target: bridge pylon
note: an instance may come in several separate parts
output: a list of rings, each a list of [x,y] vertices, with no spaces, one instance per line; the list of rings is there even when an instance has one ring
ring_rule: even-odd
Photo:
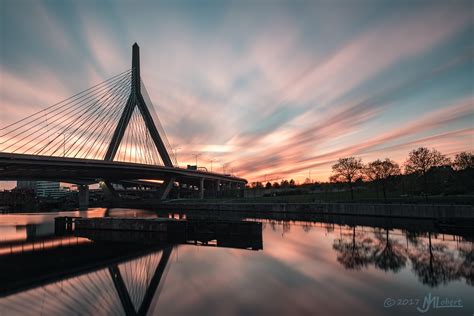
[[[114,160],[124,135],[133,113],[137,106],[143,119],[146,127],[160,155],[164,165],[168,167],[173,167],[173,165],[164,143],[160,135],[146,103],[143,97],[141,90],[140,63],[139,45],[135,42],[132,47],[132,62],[131,91],[124,109],[115,130],[105,156],[105,160],[110,161]]]

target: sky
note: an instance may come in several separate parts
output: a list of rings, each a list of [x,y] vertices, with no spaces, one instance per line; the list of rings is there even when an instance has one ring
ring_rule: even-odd
[[[0,0],[0,128],[131,68],[131,45],[137,41],[141,50],[141,75],[170,142],[176,151],[180,165],[195,164],[195,154],[199,154],[198,165],[216,171],[230,173],[255,181],[287,179],[328,181],[332,164],[340,157],[359,156],[366,162],[387,157],[403,164],[410,150],[421,146],[432,147],[451,157],[460,151],[474,151],[474,5],[472,1],[371,1],[367,0],[299,1],[55,1]]]

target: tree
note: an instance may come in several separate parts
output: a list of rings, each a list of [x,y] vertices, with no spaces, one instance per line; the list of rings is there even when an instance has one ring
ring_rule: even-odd
[[[280,184],[278,182],[274,182],[272,186],[274,186],[272,187],[277,189],[280,188]]]
[[[369,163],[364,169],[364,173],[368,179],[377,183],[381,183],[384,199],[386,199],[386,184],[389,178],[396,175],[400,175],[400,168],[398,164],[392,160],[388,158],[382,161],[378,159],[374,161]]]
[[[267,182],[265,186],[266,189],[268,189],[272,188],[272,184],[269,182]]]
[[[461,152],[455,156],[453,167],[456,170],[461,170],[470,169],[468,168],[474,169],[474,154],[470,152]]]
[[[347,182],[349,186],[351,194],[351,200],[355,199],[354,198],[353,191],[353,184],[357,179],[361,177],[361,172],[363,169],[363,164],[360,158],[350,157],[346,158],[339,158],[337,163],[332,166],[332,171],[333,175],[331,175],[330,180],[333,182]]]
[[[420,147],[420,148],[413,150],[409,153],[409,157],[405,163],[405,170],[406,174],[415,174],[421,176],[423,180],[424,190],[426,194],[428,188],[427,178],[427,174],[429,170],[435,167],[439,167],[450,164],[450,160],[445,156],[435,149],[429,149],[424,147]]]
[[[260,182],[252,182],[252,188],[258,189],[263,188],[263,184]]]

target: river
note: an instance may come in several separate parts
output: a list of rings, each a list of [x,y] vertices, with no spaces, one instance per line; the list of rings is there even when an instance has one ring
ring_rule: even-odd
[[[127,314],[170,315],[411,315],[429,314],[440,315],[472,315],[474,311],[474,233],[468,228],[463,229],[428,221],[344,217],[312,218],[307,216],[287,218],[247,214],[233,214],[231,218],[261,223],[261,236],[253,240],[240,240],[224,243],[214,240],[164,245],[142,244],[122,242],[104,243],[70,235],[56,236],[54,218],[60,216],[103,217],[171,217],[190,220],[202,213],[187,212],[175,213],[128,209],[91,209],[81,212],[10,214],[0,214],[0,315],[123,315]]]

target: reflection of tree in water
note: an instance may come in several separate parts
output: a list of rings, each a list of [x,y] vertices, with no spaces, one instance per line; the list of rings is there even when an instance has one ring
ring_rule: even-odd
[[[459,275],[465,278],[467,284],[474,286],[474,246],[471,242],[469,245],[461,246],[459,249],[459,253],[461,261],[458,271]]]
[[[398,272],[402,268],[406,266],[407,257],[404,250],[402,245],[396,240],[390,240],[389,235],[389,230],[387,229],[384,231],[386,232],[385,237],[381,231],[376,231],[375,234],[376,237],[379,242],[373,249],[373,259],[375,267],[376,267],[385,271],[389,271]]]
[[[312,226],[310,222],[304,222],[302,226],[303,230],[303,231],[307,233],[311,231]]]
[[[426,285],[433,287],[463,278],[465,278],[467,284],[474,285],[474,245],[470,243],[461,244],[456,251],[444,243],[432,243],[432,233],[426,233],[426,238],[419,238],[424,234],[416,233],[406,233],[407,243],[406,247],[397,239],[390,239],[389,230],[376,230],[374,234],[378,242],[376,244],[362,232],[356,232],[356,227],[352,227],[352,234],[345,234],[341,232],[339,238],[334,239],[333,248],[337,253],[337,260],[347,269],[359,270],[372,264],[379,270],[398,272],[406,266],[409,258],[412,266],[412,270],[418,277],[419,281]]]
[[[337,260],[347,269],[354,269],[359,270],[363,267],[365,267],[371,262],[372,258],[371,251],[372,243],[372,239],[368,238],[365,238],[365,234],[360,233],[356,234],[356,227],[353,227],[352,234],[352,238],[346,241],[341,234],[340,238],[334,240],[333,249],[338,252]]]
[[[287,233],[289,233],[291,229],[291,225],[290,223],[285,221],[285,222],[282,223],[282,236],[283,236]]]
[[[432,245],[431,233],[428,233],[428,245],[422,242],[409,253],[409,257],[411,261],[413,270],[418,276],[419,280],[424,284],[435,287],[441,284],[446,284],[451,281],[459,278],[458,270],[457,266],[458,264],[453,253],[448,250],[446,245],[442,244]]]
[[[273,219],[270,223],[271,227],[273,231],[276,231],[276,221],[274,220]]]
[[[329,233],[333,232],[335,229],[335,225],[330,223],[328,223],[323,226],[326,228],[326,232]]]
[[[418,247],[420,243],[420,242],[419,238],[421,234],[419,232],[405,231],[404,232],[404,233],[408,242],[412,245],[416,247]]]

